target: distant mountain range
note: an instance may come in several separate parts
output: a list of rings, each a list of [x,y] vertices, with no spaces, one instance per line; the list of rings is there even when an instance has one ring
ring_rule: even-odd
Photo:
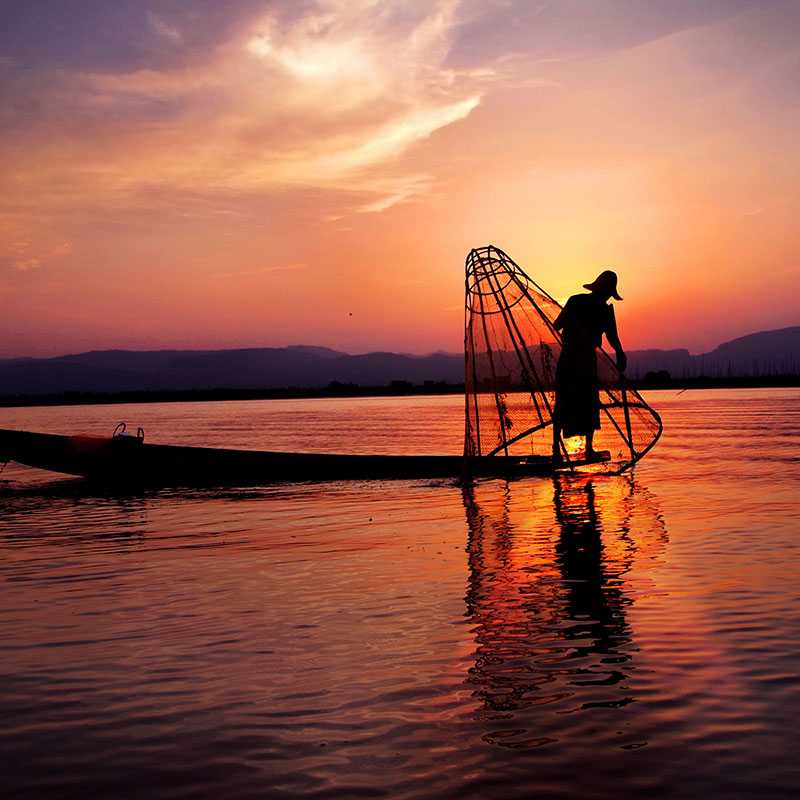
[[[0,360],[0,395],[26,395],[83,392],[171,391],[175,390],[312,388],[325,387],[333,381],[378,387],[398,380],[419,384],[428,381],[463,382],[464,360],[461,354],[437,353],[421,356],[382,352],[353,355],[322,347],[292,346],[288,347],[197,351],[175,350],[145,351],[108,350],[45,359],[21,358]],[[787,328],[750,334],[725,343],[708,353],[692,356],[687,349],[629,351],[628,375],[636,380],[652,372],[668,371],[672,378],[750,376],[800,375],[800,325]]]

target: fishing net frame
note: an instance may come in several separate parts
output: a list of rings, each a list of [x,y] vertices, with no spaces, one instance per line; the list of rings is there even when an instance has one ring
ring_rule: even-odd
[[[539,462],[552,460],[552,430],[556,396],[556,369],[563,339],[553,324],[563,307],[506,253],[492,244],[469,251],[465,264],[465,458],[512,457]],[[595,440],[611,454],[608,461],[591,463],[591,470],[618,474],[632,467],[656,444],[664,428],[660,417],[628,382],[611,357],[600,346],[596,349],[601,429],[595,432]],[[585,469],[587,461],[581,458],[573,437],[558,436],[564,469]]]

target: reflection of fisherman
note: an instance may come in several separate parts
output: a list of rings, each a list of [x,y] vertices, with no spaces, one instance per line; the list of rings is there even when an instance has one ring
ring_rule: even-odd
[[[560,537],[556,549],[558,562],[569,596],[570,620],[593,620],[592,627],[598,623],[600,628],[611,621],[603,561],[603,548],[600,523],[596,509],[594,488],[591,482],[583,486],[570,487],[554,481],[555,490],[554,499],[556,516],[560,527]]]
[[[600,428],[599,386],[596,348],[600,346],[603,334],[616,353],[617,368],[624,372],[627,360],[618,336],[613,308],[608,302],[611,297],[622,300],[617,291],[617,274],[607,269],[592,283],[584,285],[591,293],[571,296],[553,324],[562,334],[562,349],[556,371],[556,400],[553,418],[553,461],[561,461],[560,438],[562,433],[567,437],[585,435],[587,460],[600,457],[593,447],[594,431]]]
[[[633,658],[632,629],[625,616],[630,599],[626,596],[625,579],[637,548],[633,540],[616,549],[612,542],[630,526],[628,517],[604,530],[613,544],[608,550],[603,541],[603,511],[631,512],[634,497],[602,508],[593,482],[562,474],[553,480],[554,504],[521,502],[525,496],[523,484],[465,486],[463,494],[468,530],[469,578],[465,600],[474,628],[476,661],[468,679],[483,707],[481,717],[489,727],[484,739],[498,745],[517,748],[541,745],[540,736],[555,735],[562,729],[562,715],[577,708],[618,708],[630,702],[630,691],[625,681],[631,671]],[[544,704],[553,710],[552,716],[543,715]],[[618,495],[612,493],[605,501],[614,501]],[[546,488],[539,483],[534,493]]]
[[[613,659],[593,659],[593,665],[583,667],[583,686],[592,684],[609,686],[619,683],[625,676],[621,665],[631,659],[626,651],[631,639],[631,632],[624,613],[626,601],[622,589],[613,578],[626,568],[619,564],[611,565],[606,563],[602,538],[602,527],[596,507],[594,487],[592,483],[570,485],[554,479],[554,499],[556,515],[560,528],[560,537],[556,548],[557,560],[568,594],[568,613],[566,618],[571,624],[564,627],[564,637],[577,641],[576,650],[581,656],[614,655]],[[618,696],[614,701],[606,701],[609,705],[624,704],[624,700]],[[616,664],[612,668],[605,664]]]

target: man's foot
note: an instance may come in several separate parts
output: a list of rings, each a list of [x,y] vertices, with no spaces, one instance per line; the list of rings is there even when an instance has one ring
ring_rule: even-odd
[[[590,462],[606,461],[610,459],[610,451],[598,451],[593,449],[587,451],[585,455],[585,461]]]

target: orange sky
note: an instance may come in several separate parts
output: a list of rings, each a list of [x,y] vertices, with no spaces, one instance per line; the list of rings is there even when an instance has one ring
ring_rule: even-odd
[[[463,340],[463,260],[469,248],[492,242],[507,250],[545,289],[564,299],[608,265],[618,270],[623,301],[617,314],[625,347],[687,347],[696,352],[751,331],[800,324],[797,278],[800,271],[800,144],[800,5],[790,0],[663,0],[558,0],[440,0],[393,2],[362,0],[152,2],[84,0],[50,4],[34,0],[15,9],[0,36],[0,127],[0,355],[46,355],[106,348],[216,347],[320,344],[347,350],[460,351]]]

